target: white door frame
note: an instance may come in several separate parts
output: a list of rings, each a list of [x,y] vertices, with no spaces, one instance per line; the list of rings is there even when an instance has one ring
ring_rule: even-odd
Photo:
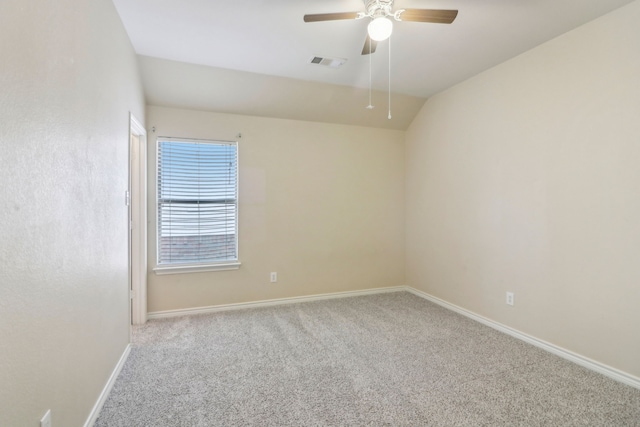
[[[144,324],[147,320],[147,213],[146,189],[147,173],[146,156],[147,136],[146,131],[140,122],[130,112],[129,159],[129,224],[130,228],[129,237],[129,274],[131,302],[131,324]]]

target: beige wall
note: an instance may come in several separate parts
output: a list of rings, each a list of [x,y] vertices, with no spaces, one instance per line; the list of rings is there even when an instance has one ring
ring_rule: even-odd
[[[156,128],[155,133],[149,131],[149,268],[155,266],[155,152],[156,136],[235,140],[238,133],[243,133],[239,144],[239,252],[242,265],[239,270],[159,276],[149,272],[148,305],[150,312],[400,285],[404,283],[404,133],[400,131],[224,114],[147,106],[148,129]],[[278,283],[269,283],[270,271],[278,271]]]
[[[481,315],[636,376],[640,376],[640,25],[640,1],[635,2],[487,71],[428,100],[407,133],[406,230],[407,284]],[[515,291],[515,307],[505,305],[505,291]]]
[[[127,215],[124,199],[127,182],[129,111],[144,119],[144,106],[134,54],[111,0],[68,0],[46,1],[3,0],[0,4],[0,182],[3,207],[0,211],[0,404],[0,426],[36,427],[47,409],[51,409],[54,427],[83,425],[128,342]]]

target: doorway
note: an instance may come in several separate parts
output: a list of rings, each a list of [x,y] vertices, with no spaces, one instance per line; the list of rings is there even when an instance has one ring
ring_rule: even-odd
[[[129,279],[131,324],[145,324],[147,319],[147,224],[146,219],[147,213],[146,204],[146,150],[147,136],[146,131],[139,121],[130,113],[129,158],[129,185],[127,196],[129,211]]]

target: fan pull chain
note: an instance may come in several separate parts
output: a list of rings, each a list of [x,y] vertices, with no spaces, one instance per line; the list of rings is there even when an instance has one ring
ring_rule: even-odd
[[[389,37],[389,41],[388,54],[389,52],[388,61],[388,113],[388,117],[389,121],[392,117],[391,112],[391,37]]]
[[[369,52],[369,103],[367,107],[365,108],[369,109],[373,109],[374,107],[371,102],[372,100],[372,47],[372,41],[368,36]]]

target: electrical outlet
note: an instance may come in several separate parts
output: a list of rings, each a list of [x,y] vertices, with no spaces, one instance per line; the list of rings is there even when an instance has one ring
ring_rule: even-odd
[[[513,306],[514,304],[514,293],[510,292],[507,292],[506,295],[506,304],[509,305]]]
[[[42,418],[40,422],[40,427],[52,427],[51,416],[51,410],[49,409]]]
[[[271,272],[270,275],[270,282],[274,283],[277,282],[277,272]]]

